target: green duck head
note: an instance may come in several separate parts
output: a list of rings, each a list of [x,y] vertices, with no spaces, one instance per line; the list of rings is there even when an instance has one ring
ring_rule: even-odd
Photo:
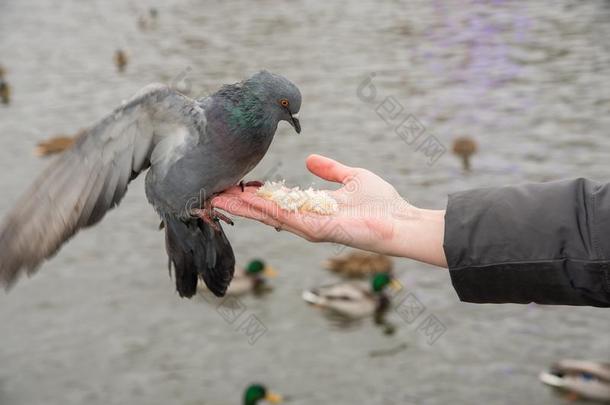
[[[371,283],[372,291],[376,293],[380,293],[384,291],[385,287],[389,285],[398,288],[398,282],[393,278],[391,274],[387,272],[377,273],[373,275],[371,279]]]
[[[267,277],[273,277],[277,275],[276,271],[265,263],[263,260],[258,259],[254,259],[249,262],[245,269],[246,274],[253,277],[260,276],[261,274]]]
[[[282,402],[282,397],[279,395],[268,390],[264,385],[260,384],[251,384],[246,390],[244,394],[244,405],[255,405],[259,403],[259,401],[265,400],[266,401],[273,404],[278,404]]]

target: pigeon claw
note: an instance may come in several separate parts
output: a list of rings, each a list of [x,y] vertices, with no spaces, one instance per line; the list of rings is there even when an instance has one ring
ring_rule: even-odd
[[[192,211],[194,215],[195,215],[211,227],[216,231],[221,231],[219,223],[220,220],[232,226],[235,224],[230,218],[223,214],[212,209],[196,209]]]
[[[260,181],[252,181],[244,182],[243,180],[239,182],[239,186],[242,192],[246,191],[245,190],[245,187],[254,187],[258,188],[262,186],[263,186],[264,183]]]
[[[217,211],[213,210],[212,213],[213,219],[216,221],[221,220],[229,225],[233,226],[235,224],[234,223],[230,218],[223,214]]]

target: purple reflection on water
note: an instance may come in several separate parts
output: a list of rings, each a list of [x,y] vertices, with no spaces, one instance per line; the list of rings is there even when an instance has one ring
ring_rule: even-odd
[[[509,18],[498,19],[496,14],[484,14],[476,12],[476,4],[489,4],[489,1],[474,1],[470,3],[475,10],[464,17],[447,13],[445,4],[438,0],[434,0],[434,9],[439,22],[426,30],[424,36],[429,40],[423,42],[437,45],[424,50],[419,54],[426,62],[429,70],[434,74],[444,77],[451,83],[459,82],[466,86],[467,92],[462,92],[460,103],[471,107],[470,112],[461,117],[464,122],[479,122],[477,111],[496,109],[498,100],[493,91],[520,76],[523,67],[510,58],[511,47],[526,40],[530,31],[531,21],[522,11],[518,3],[500,0],[491,1],[494,5],[503,6],[497,10]],[[521,104],[517,106],[517,110],[526,110],[533,104],[527,96],[522,98]],[[460,49],[463,49],[463,54],[457,55]]]

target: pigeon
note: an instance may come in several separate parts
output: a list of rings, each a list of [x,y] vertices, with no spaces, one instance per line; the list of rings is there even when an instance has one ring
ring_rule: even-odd
[[[287,121],[300,134],[301,128],[297,115],[301,105],[301,94],[297,86],[283,76],[263,70],[241,82],[224,86],[211,96],[194,100],[165,85],[149,85],[78,138],[73,146],[58,156],[35,181],[0,225],[0,283],[8,289],[22,272],[33,273],[44,260],[54,255],[64,243],[81,229],[98,223],[107,211],[118,205],[126,192],[130,181],[146,170],[145,189],[147,199],[161,218],[161,227],[165,229],[165,241],[170,271],[173,267],[177,292],[182,297],[192,297],[196,292],[199,277],[216,296],[224,296],[233,274],[236,259],[219,220],[232,224],[231,220],[211,207],[211,198],[230,187],[243,183],[244,176],[253,169],[267,152],[280,121]]]

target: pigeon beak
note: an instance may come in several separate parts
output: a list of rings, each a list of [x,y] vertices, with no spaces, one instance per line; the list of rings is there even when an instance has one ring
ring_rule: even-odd
[[[301,127],[300,122],[297,116],[293,115],[291,115],[291,120],[290,122],[293,127],[297,133],[298,134],[300,134],[301,130]]]

